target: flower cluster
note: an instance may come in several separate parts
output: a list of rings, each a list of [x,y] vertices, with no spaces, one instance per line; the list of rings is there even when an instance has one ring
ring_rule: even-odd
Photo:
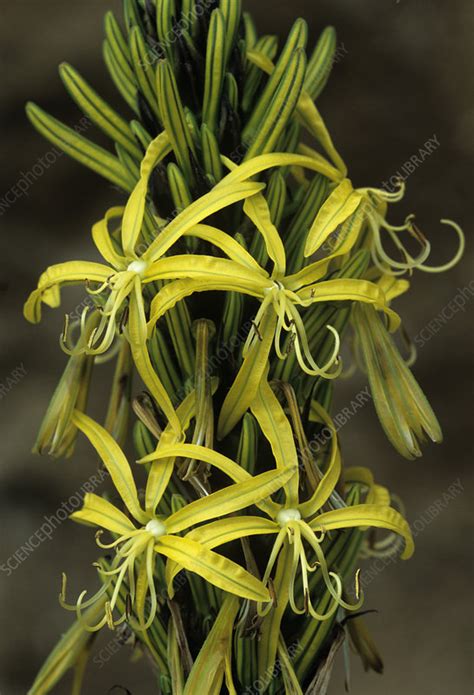
[[[236,0],[209,3],[125,0],[125,32],[108,12],[104,56],[112,79],[134,115],[128,121],[111,108],[70,65],[61,66],[61,77],[77,105],[115,144],[113,155],[29,103],[27,112],[34,125],[56,145],[124,191],[123,205],[110,208],[92,228],[92,239],[101,261],[72,261],[48,267],[25,304],[25,317],[33,324],[41,320],[42,306],[59,307],[63,287],[81,285],[87,297],[81,317],[66,317],[61,343],[69,361],[38,435],[35,450],[59,457],[72,455],[78,431],[89,439],[115,486],[110,496],[88,493],[72,520],[97,528],[99,590],[89,598],[84,590],[73,604],[67,602],[65,576],[60,601],[78,617],[39,674],[30,693],[46,693],[70,665],[81,664],[92,632],[127,624],[158,667],[161,693],[220,693],[224,680],[229,693],[241,692],[255,681],[266,683],[278,658],[280,665],[271,693],[298,692],[311,681],[337,625],[363,605],[358,565],[366,554],[399,552],[408,559],[414,550],[409,525],[368,469],[346,466],[330,414],[333,389],[343,370],[340,345],[353,329],[356,358],[367,372],[377,413],[391,443],[407,458],[419,456],[423,435],[440,442],[442,432],[428,403],[392,339],[402,321],[390,304],[410,287],[407,278],[416,270],[438,272],[454,266],[463,252],[463,232],[451,221],[460,241],[454,260],[437,269],[426,265],[431,246],[410,215],[401,226],[388,222],[388,206],[403,198],[404,186],[394,193],[374,188],[355,189],[315,102],[327,81],[337,46],[333,28],[326,29],[308,59],[306,22],[297,20],[280,52],[275,37],[258,35],[251,18]],[[114,359],[116,363],[104,427],[86,414],[95,366]],[[381,661],[359,617],[348,632],[365,663],[380,671]],[[132,413],[137,464],[131,465],[125,453]],[[315,454],[309,443],[323,430],[328,434]],[[406,239],[419,243],[417,256],[407,250]],[[290,656],[290,636],[304,646]],[[386,250],[387,241],[399,252],[395,259]],[[386,532],[382,540],[374,539],[375,528]]]

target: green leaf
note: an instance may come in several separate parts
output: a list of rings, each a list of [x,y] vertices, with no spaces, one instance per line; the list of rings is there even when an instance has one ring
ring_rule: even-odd
[[[132,61],[129,48],[126,40],[119,25],[112,12],[108,11],[105,17],[105,31],[106,39],[103,46],[104,59],[108,70],[118,90],[121,94],[132,110],[138,113],[138,108],[136,95],[137,87],[136,79],[132,67]]]
[[[255,101],[255,97],[264,78],[264,73],[256,64],[249,63],[247,67],[247,74],[244,86],[244,90],[242,100],[242,110],[246,113],[251,109]],[[247,48],[252,51],[261,55],[271,61],[275,58],[278,48],[278,38],[275,36],[265,35],[260,38],[254,43],[247,40]]]
[[[214,185],[222,179],[223,175],[223,170],[217,138],[204,122],[201,131],[203,161],[205,170]]]
[[[176,39],[174,31],[174,23],[176,16],[176,7],[175,0],[160,0],[156,5],[157,32],[160,45],[164,50],[168,59],[173,65],[174,59],[174,55],[173,46]]]
[[[110,75],[117,89],[128,106],[137,114],[139,114],[137,98],[137,86],[132,72],[132,79],[123,71],[116,54],[115,54],[108,41],[104,41],[103,46],[103,55],[105,64]]]
[[[226,34],[226,51],[225,62],[227,63],[231,55],[233,49],[238,37],[240,25],[242,17],[242,0],[220,0],[219,6],[225,20]]]
[[[157,97],[157,89],[155,83],[155,74],[154,65],[156,58],[150,50],[139,27],[134,25],[130,33],[130,48],[133,66],[139,88],[160,123],[162,122],[161,111]]]

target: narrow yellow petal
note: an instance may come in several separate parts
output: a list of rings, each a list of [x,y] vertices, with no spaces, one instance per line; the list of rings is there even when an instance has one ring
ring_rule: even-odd
[[[131,531],[136,530],[135,527],[126,515],[105,499],[92,493],[87,493],[84,498],[84,503],[82,509],[71,514],[71,519],[78,522],[101,527],[121,536]]]
[[[123,452],[107,430],[83,413],[75,411],[73,415],[73,424],[85,434],[101,458],[109,473],[116,488],[133,517],[142,523],[146,522],[147,517],[141,509],[138,499],[137,489],[130,466]]]
[[[269,356],[273,344],[276,322],[276,315],[271,306],[265,313],[258,327],[260,338],[254,342],[246,354],[242,365],[224,401],[219,417],[217,433],[219,439],[224,438],[237,424],[251,405],[268,364]]]
[[[176,562],[189,571],[197,574],[210,583],[227,592],[249,600],[266,602],[270,599],[268,591],[261,582],[234,562],[216,553],[205,548],[194,541],[176,536],[162,536],[156,544],[157,552]],[[171,597],[174,593],[170,585],[168,589]]]
[[[360,204],[362,200],[362,195],[354,190],[349,179],[344,179],[333,191],[321,207],[308,234],[304,251],[305,258],[313,255],[335,230],[353,214]]]
[[[298,506],[299,469],[298,457],[293,432],[289,421],[281,405],[272,388],[264,377],[260,383],[254,399],[251,404],[251,409],[271,447],[278,469],[283,471],[288,467],[293,468],[294,474],[285,485],[286,503],[288,507]]]
[[[339,529],[372,527],[385,529],[398,534],[404,538],[406,545],[401,557],[408,560],[414,552],[414,543],[410,528],[405,519],[394,508],[378,505],[360,504],[354,506],[327,512],[316,517],[310,525],[313,530],[320,530],[329,531]]]

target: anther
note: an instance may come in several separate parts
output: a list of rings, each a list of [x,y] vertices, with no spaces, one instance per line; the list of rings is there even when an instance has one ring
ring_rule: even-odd
[[[259,329],[259,325],[258,325],[252,320],[251,322],[254,330],[260,342],[264,341],[263,340],[263,338]]]

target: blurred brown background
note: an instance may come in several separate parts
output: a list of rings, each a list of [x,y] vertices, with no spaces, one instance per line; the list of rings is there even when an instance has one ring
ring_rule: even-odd
[[[453,236],[438,224],[442,216],[458,219],[466,231],[469,246],[463,263],[446,275],[416,275],[413,297],[400,304],[409,333],[426,337],[415,372],[444,426],[444,445],[428,447],[422,462],[403,462],[386,441],[369,403],[340,432],[346,458],[354,465],[370,463],[381,481],[401,494],[416,530],[417,551],[410,563],[391,565],[377,574],[366,588],[366,607],[379,609],[368,621],[386,660],[385,676],[365,675],[353,657],[353,695],[432,695],[472,693],[472,501],[472,310],[474,299],[464,290],[466,306],[435,331],[426,327],[474,278],[471,230],[473,135],[473,6],[471,0],[294,0],[290,2],[247,0],[244,5],[255,14],[261,32],[285,34],[292,21],[302,14],[309,22],[312,42],[327,23],[337,26],[341,57],[319,104],[357,185],[381,185],[434,136],[440,145],[409,177],[407,198],[394,212],[395,220],[416,209],[419,224],[433,239],[435,261],[449,258],[454,248]],[[56,602],[61,570],[69,572],[72,592],[93,583],[94,538],[82,528],[66,521],[9,576],[4,564],[44,521],[43,516],[54,514],[97,468],[89,449],[81,447],[72,462],[55,462],[29,454],[38,426],[64,362],[57,344],[62,312],[48,312],[40,327],[27,326],[21,315],[22,302],[47,264],[92,254],[88,231],[103,210],[116,200],[116,193],[96,176],[63,156],[40,175],[26,193],[1,210],[2,245],[1,262],[1,323],[0,413],[1,417],[0,513],[1,517],[0,580],[1,619],[0,695],[24,695],[40,664],[70,619]],[[119,102],[101,61],[102,17],[106,9],[120,6],[117,1],[2,0],[0,7],[2,152],[0,199],[53,148],[29,127],[22,106],[30,98],[69,123],[77,123],[80,117],[62,87],[56,71],[59,61],[68,60],[112,102]],[[146,665],[130,663],[125,649],[114,655],[106,633],[101,638],[105,658],[89,667],[87,694],[105,695],[114,684],[124,685],[135,695],[146,695],[154,690]],[[341,385],[338,403],[342,409],[366,384],[362,376]],[[343,666],[339,658],[331,694],[343,693]],[[56,692],[69,693],[65,683]]]

